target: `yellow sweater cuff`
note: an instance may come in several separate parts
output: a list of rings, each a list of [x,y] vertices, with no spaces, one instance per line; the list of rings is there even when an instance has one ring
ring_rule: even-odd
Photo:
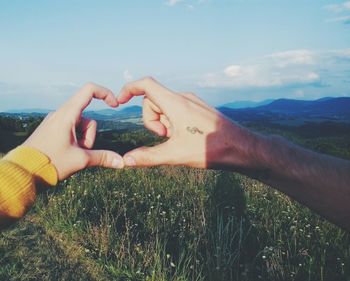
[[[7,161],[11,162],[19,166],[35,177],[39,181],[47,185],[53,186],[57,184],[58,180],[58,177],[56,169],[47,156],[39,151],[33,148],[24,146],[20,146],[15,149],[9,152],[3,159]]]

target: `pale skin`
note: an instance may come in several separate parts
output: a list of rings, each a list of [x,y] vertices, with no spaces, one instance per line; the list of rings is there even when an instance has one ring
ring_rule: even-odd
[[[176,93],[166,88],[152,78],[147,78],[127,84],[116,98],[109,90],[96,85],[88,85],[56,112],[45,120],[24,145],[32,146],[48,155],[56,167],[61,180],[83,168],[90,166],[100,166],[115,168],[120,168],[124,166],[137,167],[164,165],[183,165],[191,167],[221,169],[240,172],[257,179],[287,194],[345,229],[350,231],[350,162],[310,151],[294,145],[279,137],[262,136],[240,126],[224,117],[221,113],[206,104],[192,93]],[[90,150],[94,142],[97,124],[93,121],[80,122],[81,112],[89,103],[93,97],[104,99],[107,104],[113,107],[126,103],[135,96],[144,96],[143,107],[143,120],[146,128],[157,134],[169,138],[163,143],[153,147],[141,147],[126,153],[123,157],[111,151],[95,151]],[[75,129],[80,124],[85,132],[81,140],[76,140]],[[57,138],[56,132],[62,132],[62,137]],[[48,138],[48,136],[54,136],[48,145]]]
[[[78,171],[87,167],[96,166],[100,166],[110,168],[122,168],[124,164],[122,157],[118,154],[112,151],[104,150],[92,150],[96,135],[96,121],[83,118],[82,115],[83,110],[89,105],[93,98],[100,99],[104,101],[107,105],[113,108],[117,107],[118,103],[113,93],[108,89],[92,83],[88,83],[83,87],[62,106],[55,112],[49,114],[29,138],[25,141],[23,145],[35,148],[47,155],[56,168],[59,180],[63,180]],[[83,133],[79,140],[75,131],[79,130]]]

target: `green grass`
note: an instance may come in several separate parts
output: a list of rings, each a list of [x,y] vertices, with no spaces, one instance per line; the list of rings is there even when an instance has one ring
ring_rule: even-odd
[[[75,175],[40,197],[32,212],[21,222],[0,235],[0,280],[235,280],[350,280],[350,250],[349,235],[283,195],[257,182],[235,174],[175,167],[162,167],[147,169],[130,169],[122,171],[91,169]]]
[[[75,175],[39,196],[35,206],[25,218],[0,234],[0,280],[153,280],[192,281],[212,280],[216,281],[237,280],[290,280],[341,281],[350,280],[350,238],[348,234],[282,194],[258,182],[234,173],[201,170],[178,167],[161,167],[146,169],[127,169],[120,171],[104,169],[89,169]],[[349,159],[349,135],[302,138],[292,132],[276,130],[267,126],[259,129],[264,132],[281,134],[298,143],[318,151]],[[150,145],[161,141],[143,131],[123,132],[110,131],[99,134],[96,146],[117,148],[122,152],[143,144]],[[0,151],[7,151],[25,136],[0,131],[2,138]]]

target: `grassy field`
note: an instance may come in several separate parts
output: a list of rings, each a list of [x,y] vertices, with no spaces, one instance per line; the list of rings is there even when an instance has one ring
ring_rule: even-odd
[[[349,235],[277,192],[257,182],[235,174],[182,168],[161,167],[157,168],[119,171],[92,169],[77,174],[41,196],[32,212],[21,222],[0,234],[0,280],[350,280],[350,252]]]
[[[284,195],[258,182],[235,173],[174,167],[160,167],[145,169],[127,169],[120,171],[105,169],[88,169],[77,174],[40,195],[33,209],[25,218],[0,234],[0,280],[144,280],[148,281],[167,280],[179,281],[190,280],[198,281],[203,280],[308,280],[335,281],[350,280],[350,235],[339,228],[329,223]],[[325,136],[312,135],[300,137],[292,131],[285,130],[280,133],[295,141],[319,151],[349,158],[349,135]],[[142,131],[131,133],[102,132],[97,142],[101,146],[117,146],[126,151],[143,143],[150,144],[160,141]],[[262,131],[272,130],[264,127]],[[277,133],[275,129],[268,133]]]

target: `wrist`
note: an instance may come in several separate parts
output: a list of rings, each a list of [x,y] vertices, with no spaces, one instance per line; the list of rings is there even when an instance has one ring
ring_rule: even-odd
[[[268,138],[245,128],[235,123],[225,119],[222,124],[219,130],[224,133],[223,140],[220,146],[221,147],[220,151],[217,155],[217,163],[218,168],[223,168],[227,170],[241,172],[245,174],[252,174],[266,170],[269,168],[266,164],[266,155],[268,150],[269,144]]]

